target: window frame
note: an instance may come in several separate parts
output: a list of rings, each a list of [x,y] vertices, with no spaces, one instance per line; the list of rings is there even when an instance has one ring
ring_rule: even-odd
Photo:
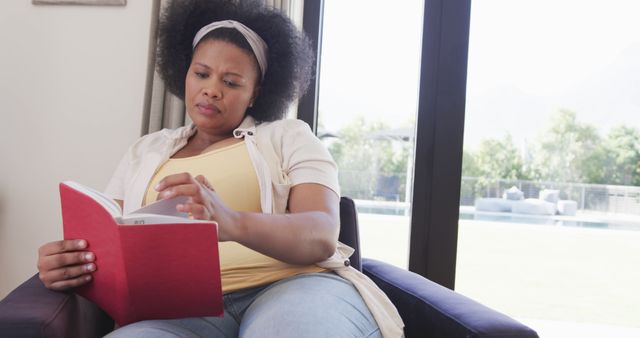
[[[450,289],[454,289],[456,262],[463,141],[469,32],[471,0],[424,0],[424,7],[420,79],[416,131],[415,158],[411,211],[411,232],[409,254],[409,270],[419,274]],[[320,60],[322,35],[322,24],[324,1],[305,1],[303,21],[303,29],[310,38],[316,51],[316,60],[313,79],[309,92],[299,101],[298,118],[307,122],[315,133],[317,129]]]

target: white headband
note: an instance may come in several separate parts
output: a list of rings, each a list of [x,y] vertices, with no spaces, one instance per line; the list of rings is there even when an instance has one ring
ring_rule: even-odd
[[[241,33],[249,44],[257,60],[261,73],[262,78],[263,80],[267,69],[267,52],[268,48],[266,43],[259,35],[249,28],[241,23],[233,20],[225,20],[221,21],[213,22],[201,28],[194,37],[192,47],[195,48],[198,43],[205,35],[214,30],[220,28],[234,28]]]

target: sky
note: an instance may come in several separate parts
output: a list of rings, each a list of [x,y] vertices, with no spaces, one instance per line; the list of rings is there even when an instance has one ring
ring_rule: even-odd
[[[578,120],[598,127],[603,135],[612,126],[623,124],[640,127],[640,1],[634,0],[479,0],[472,2],[465,129],[465,147],[475,147],[481,139],[511,134],[517,146],[535,140],[553,113],[560,109],[576,110]],[[422,15],[422,1],[406,0],[389,7],[387,1],[365,0],[330,0],[325,2],[325,15],[320,87],[320,119],[326,128],[334,131],[359,114],[373,120],[383,120],[393,128],[402,127],[416,118]]]
[[[374,0],[329,0],[325,1],[319,99],[320,122],[328,129],[334,131],[359,114],[366,116],[369,120],[384,120],[394,127],[398,127],[415,118],[419,75],[420,49],[422,18],[422,0],[404,0],[400,2],[404,6],[390,5],[388,1]]]
[[[465,130],[465,145],[474,146],[483,138],[500,136],[509,133],[517,144],[535,140],[553,113],[562,108],[576,111],[578,120],[596,126],[603,136],[613,126],[624,124],[640,128],[640,19],[640,1],[626,0],[592,1],[556,0],[485,0],[472,2]]]

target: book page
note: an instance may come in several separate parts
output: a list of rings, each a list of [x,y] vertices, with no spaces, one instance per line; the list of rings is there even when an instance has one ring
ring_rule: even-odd
[[[151,214],[135,213],[124,216],[115,218],[117,223],[123,225],[133,225],[156,224],[165,224],[172,223],[170,224],[183,223],[216,223],[212,221],[207,221],[182,217],[173,216],[156,214]]]
[[[122,216],[122,210],[117,202],[107,196],[103,193],[74,181],[64,181],[62,183],[69,187],[90,197],[100,204],[105,210],[111,214],[114,218]]]
[[[178,196],[173,198],[160,200],[143,207],[121,217],[116,217],[116,222],[120,224],[127,225],[157,224],[176,223],[207,223],[207,221],[193,219],[189,218],[187,213],[177,211],[176,206],[179,204],[183,204],[188,202],[188,197],[184,196]]]
[[[135,214],[154,214],[187,218],[189,214],[175,210],[178,204],[184,204],[188,202],[188,197],[184,196],[178,196],[173,198],[160,200],[157,201],[140,208],[128,214],[127,216]]]
[[[122,211],[118,203],[104,194],[96,190],[73,181],[65,181],[63,184],[89,197],[101,205],[114,219],[118,224],[129,225],[154,224],[179,223],[202,223],[207,221],[189,219],[187,213],[177,211],[176,206],[180,204],[188,203],[188,197],[184,196],[178,196],[173,198],[160,200],[145,206],[126,215],[122,215]]]

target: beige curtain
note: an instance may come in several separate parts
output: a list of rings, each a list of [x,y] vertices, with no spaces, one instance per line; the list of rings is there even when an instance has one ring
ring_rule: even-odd
[[[263,0],[266,5],[280,10],[281,12],[289,17],[299,29],[302,29],[303,12],[304,4],[304,0]]]
[[[164,128],[176,128],[187,124],[191,122],[185,113],[184,102],[172,94],[166,91],[164,84],[155,68],[155,55],[159,14],[166,4],[168,0],[153,0],[151,27],[151,33],[149,47],[149,59],[145,95],[145,99],[141,135],[143,135],[160,130]],[[283,13],[290,17],[299,29],[302,29],[303,5],[305,0],[263,0],[266,5],[278,9]],[[289,109],[288,116],[295,117],[297,104],[295,102]]]

